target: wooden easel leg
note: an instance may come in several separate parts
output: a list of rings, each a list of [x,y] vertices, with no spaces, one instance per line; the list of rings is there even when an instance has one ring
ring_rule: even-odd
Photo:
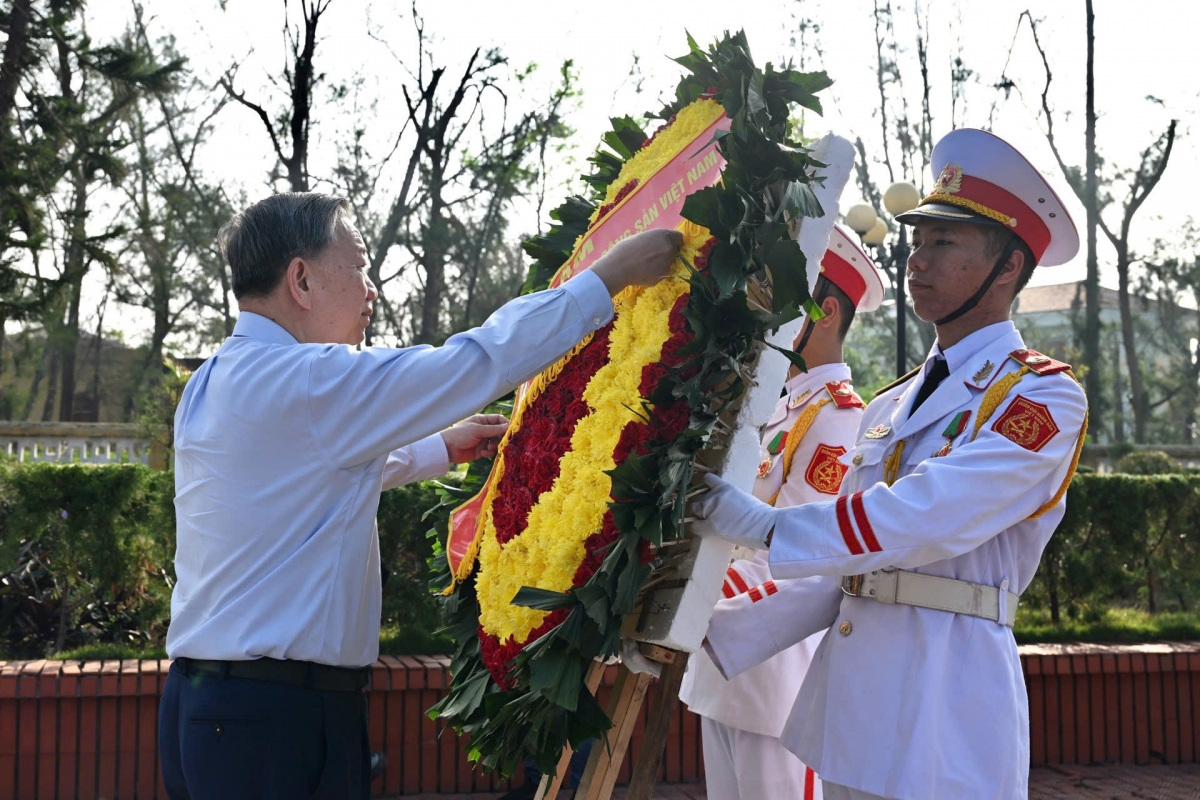
[[[652,795],[678,696],[688,660],[687,653],[678,653],[672,662],[664,664],[659,680],[654,704],[648,711],[645,731],[640,752],[634,764],[627,796],[628,800],[650,800]]]
[[[569,772],[570,761],[573,753],[572,748],[568,745],[564,749],[557,766],[554,777],[544,774],[534,800],[556,800],[558,792]],[[605,665],[600,662],[593,662],[588,671],[585,680],[588,690],[595,696],[604,674]]]
[[[607,712],[614,725],[609,734],[607,745],[602,741],[597,741],[593,747],[575,800],[608,800],[613,790],[633,732],[641,705],[652,679],[649,675],[632,673],[622,665],[619,669],[617,680],[611,695]]]

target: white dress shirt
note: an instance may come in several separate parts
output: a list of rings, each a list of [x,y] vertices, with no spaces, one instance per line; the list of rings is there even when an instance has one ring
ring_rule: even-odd
[[[170,657],[237,660],[271,657],[353,667],[369,665],[377,658],[381,603],[381,584],[376,515],[381,490],[444,473],[448,465],[445,444],[437,434],[543,370],[585,336],[610,321],[614,310],[604,283],[589,270],[556,289],[519,298],[502,307],[480,327],[451,337],[443,346],[388,349],[298,343],[286,330],[265,317],[243,311],[231,338],[192,375],[175,416],[177,575],[166,647]]]

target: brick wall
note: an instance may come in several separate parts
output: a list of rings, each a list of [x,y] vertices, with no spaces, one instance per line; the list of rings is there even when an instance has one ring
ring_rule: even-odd
[[[157,767],[156,710],[167,661],[33,662],[0,663],[0,800],[165,798]],[[1133,646],[1043,645],[1020,648],[1030,699],[1032,764],[1149,763],[1200,763],[1200,642]],[[442,726],[423,715],[440,698],[448,680],[447,659],[434,657],[384,657],[374,666],[369,696],[371,746],[386,753],[388,769],[375,786],[378,795],[504,791],[509,784],[472,770],[457,739],[440,735]],[[659,778],[667,782],[695,781],[703,772],[698,718],[680,707],[674,719]],[[615,668],[608,668],[600,693],[603,705],[615,677]],[[639,751],[644,719],[639,719],[629,753]],[[629,778],[629,758],[622,769],[622,780]]]

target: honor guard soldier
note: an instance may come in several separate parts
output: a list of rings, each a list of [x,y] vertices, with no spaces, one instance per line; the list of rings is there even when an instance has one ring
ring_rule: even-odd
[[[850,368],[843,360],[843,342],[856,312],[875,311],[883,300],[884,286],[872,261],[841,228],[834,228],[827,251],[809,283],[825,315],[820,321],[807,320],[793,346],[804,359],[809,371],[801,373],[793,366],[782,397],[761,434],[761,463],[753,495],[779,508],[836,498],[847,468],[840,459],[853,448],[864,404],[853,388]],[[822,791],[816,775],[782,745],[779,738],[811,660],[824,632],[818,632],[727,682],[703,651],[691,658],[679,696],[701,719],[708,796],[725,800],[754,800],[790,797],[819,800]],[[743,596],[752,603],[777,591],[763,551],[756,558],[737,561],[730,566],[723,588],[725,598]]]
[[[655,230],[628,238],[563,287],[518,298],[498,310],[482,327],[452,336],[440,347],[354,349],[363,339],[378,293],[367,275],[368,254],[342,199],[318,193],[293,193],[269,197],[235,216],[219,235],[241,311],[232,336],[191,376],[175,416],[177,549],[167,652],[173,660],[160,705],[159,743],[165,787],[172,800],[268,800],[368,798],[371,789],[365,687],[379,644],[381,581],[376,516],[381,490],[444,473],[450,463],[491,455],[508,424],[499,414],[449,427],[541,371],[613,315],[611,297],[629,285],[651,285],[666,276],[682,237],[675,231]]]
[[[932,153],[935,184],[920,206],[898,218],[915,229],[907,276],[915,313],[936,326],[937,340],[924,364],[878,394],[865,411],[855,446],[841,461],[848,470],[837,500],[776,509],[708,475],[712,490],[694,504],[695,532],[769,550],[769,564],[779,591],[757,604],[741,596],[720,602],[705,645],[725,675],[734,676],[778,648],[827,628],[781,737],[786,747],[821,774],[826,799],[1026,798],[1029,790],[1028,702],[1012,628],[1020,596],[1034,576],[1043,550],[1063,515],[1065,491],[1076,467],[1087,426],[1087,400],[1067,365],[1029,349],[1008,317],[1012,302],[1037,266],[1063,265],[1078,252],[1078,235],[1064,205],[1042,175],[1010,145],[986,131],[959,129],[942,138]]]

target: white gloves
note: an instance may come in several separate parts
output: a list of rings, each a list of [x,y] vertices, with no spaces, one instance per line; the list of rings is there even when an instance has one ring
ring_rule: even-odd
[[[713,474],[707,474],[704,479],[710,490],[688,505],[688,513],[698,519],[690,525],[690,531],[699,537],[715,536],[737,544],[760,550],[767,549],[767,538],[774,526],[777,512],[775,508],[762,502],[748,493],[739,490]]]

